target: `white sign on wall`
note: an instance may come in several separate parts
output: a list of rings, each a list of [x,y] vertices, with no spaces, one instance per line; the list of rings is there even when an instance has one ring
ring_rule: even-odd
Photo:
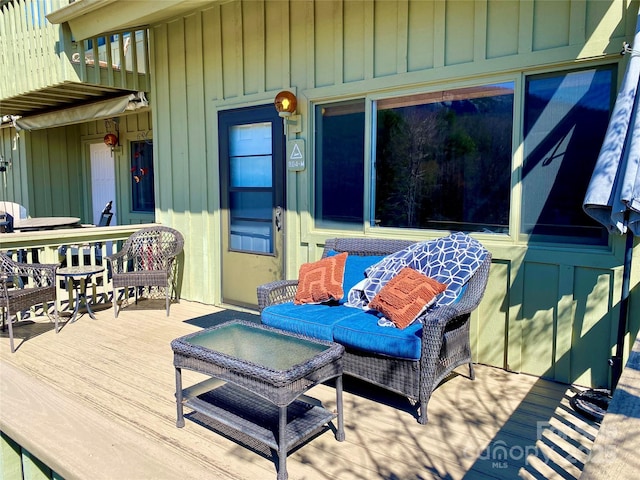
[[[305,148],[303,139],[298,139],[294,140],[287,141],[287,167],[289,171],[301,171],[305,169]]]

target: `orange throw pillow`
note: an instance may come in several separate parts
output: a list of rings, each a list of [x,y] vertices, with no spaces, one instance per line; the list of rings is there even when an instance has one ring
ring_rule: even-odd
[[[346,252],[333,256],[324,258],[316,262],[308,263],[302,265],[299,271],[298,284],[294,301],[296,305],[308,303],[320,303],[332,300],[340,300],[344,296],[343,285],[343,281],[346,258],[348,254]]]
[[[397,328],[403,329],[415,321],[420,314],[435,298],[438,294],[446,290],[447,286],[409,267],[405,267],[384,286],[369,304],[368,308],[376,310],[381,313],[389,320],[395,324]]]

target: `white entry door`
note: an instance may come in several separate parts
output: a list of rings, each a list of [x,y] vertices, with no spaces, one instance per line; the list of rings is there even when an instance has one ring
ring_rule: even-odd
[[[109,201],[113,201],[111,225],[117,225],[117,212],[115,208],[116,203],[115,198],[116,193],[115,182],[115,165],[113,156],[110,147],[102,143],[90,144],[91,172],[92,194],[93,224],[97,225],[99,224],[101,213],[105,206]]]

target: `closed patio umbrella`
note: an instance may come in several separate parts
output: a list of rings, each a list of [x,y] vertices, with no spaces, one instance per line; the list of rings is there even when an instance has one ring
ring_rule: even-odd
[[[638,91],[640,84],[640,14],[639,12],[633,47],[625,46],[622,54],[630,54],[630,58],[620,90],[618,94],[602,147],[583,202],[585,212],[602,224],[612,233],[626,235],[620,315],[618,327],[616,354],[611,360],[612,370],[612,391],[616,386],[622,370],[622,361],[627,314],[634,235],[640,235],[640,95]]]

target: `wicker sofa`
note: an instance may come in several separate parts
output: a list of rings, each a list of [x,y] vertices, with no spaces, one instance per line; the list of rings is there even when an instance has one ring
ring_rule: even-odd
[[[470,313],[479,305],[486,288],[491,260],[491,255],[486,251],[486,256],[479,267],[470,278],[455,303],[430,309],[421,315],[412,329],[403,330],[379,326],[361,318],[365,314],[343,304],[321,305],[294,305],[292,301],[296,293],[298,280],[275,281],[258,287],[257,293],[262,322],[271,326],[318,338],[332,336],[333,340],[345,345],[344,373],[406,396],[419,405],[418,420],[420,424],[427,424],[427,405],[433,391],[446,376],[459,366],[469,364],[470,379],[474,379],[469,336]],[[335,238],[326,241],[322,258],[344,251],[361,269],[370,257],[372,264],[385,256],[409,247],[415,242],[402,240]],[[342,342],[337,330],[339,325],[351,329],[360,322],[369,322],[366,332],[352,332],[351,338],[361,338],[379,333],[385,337],[390,337],[389,348],[402,347],[412,342],[417,342],[417,355],[395,354],[393,350],[378,351],[366,348],[356,347],[348,341]],[[347,278],[353,276],[348,263],[345,269],[345,294],[349,287]],[[331,317],[339,320],[332,324]]]

